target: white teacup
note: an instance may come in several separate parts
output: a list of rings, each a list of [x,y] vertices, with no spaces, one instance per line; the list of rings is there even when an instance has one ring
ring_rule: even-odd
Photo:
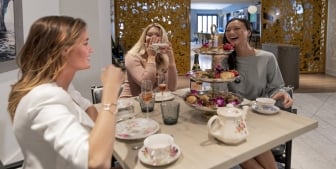
[[[260,98],[256,98],[256,102],[257,106],[263,107],[264,106],[268,106],[266,105],[270,106],[273,106],[276,102],[276,100],[271,98],[263,97],[258,97]]]
[[[170,46],[166,43],[153,43],[152,45],[153,49],[157,51],[158,52],[160,52],[160,49],[166,48]]]
[[[174,142],[174,140],[172,136],[167,134],[159,133],[161,134],[155,134],[147,137],[144,141],[144,145],[148,152],[150,158],[154,161],[160,161],[165,159],[169,157],[171,147]]]

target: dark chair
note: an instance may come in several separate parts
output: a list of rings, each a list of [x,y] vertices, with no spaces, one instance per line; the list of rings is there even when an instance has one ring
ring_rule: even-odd
[[[101,102],[102,93],[103,87],[101,86],[91,86],[92,102],[93,104],[97,104]]]
[[[103,90],[103,86],[99,86],[93,85],[95,86],[91,86],[90,91],[91,89],[92,99],[92,103],[95,104],[101,103],[102,94]],[[111,163],[112,167],[117,168],[119,167],[120,169],[120,166],[118,162],[115,158],[116,157],[112,156],[112,160]]]
[[[291,169],[291,165],[292,147],[292,140],[290,140],[285,143],[278,146],[272,149],[272,152],[275,158],[275,160],[283,165],[285,169]],[[290,112],[295,114],[297,113],[297,109],[294,109]]]
[[[23,166],[23,160],[22,160],[8,164],[4,165],[0,159],[0,169],[15,169],[19,168]]]
[[[280,163],[286,169],[291,169],[291,165],[292,147],[292,140],[290,140],[285,143],[278,146],[272,149],[272,152],[274,156],[276,161]],[[297,114],[297,111],[298,110],[291,107],[289,108],[280,108],[283,110],[287,111],[291,113]],[[290,96],[293,97],[293,91],[289,92]]]

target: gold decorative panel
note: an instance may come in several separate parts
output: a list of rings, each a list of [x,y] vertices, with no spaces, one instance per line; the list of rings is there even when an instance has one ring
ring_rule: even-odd
[[[136,42],[139,38],[144,28],[151,23],[158,23],[165,27],[167,32],[171,32],[169,37],[174,49],[176,64],[179,74],[185,74],[190,68],[190,23],[189,19],[190,7],[190,0],[171,0],[167,1],[157,0],[114,0],[115,12],[115,17],[114,19],[115,23],[116,37],[119,37],[126,50],[129,50]]]
[[[295,45],[299,46],[300,50],[300,73],[312,73],[325,72],[326,44],[327,22],[328,4],[327,0],[275,0],[277,1],[262,0],[262,30],[261,43],[279,43]]]

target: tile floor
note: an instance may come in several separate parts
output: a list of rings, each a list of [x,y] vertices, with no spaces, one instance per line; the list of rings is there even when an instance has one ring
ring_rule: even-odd
[[[315,119],[319,122],[318,128],[305,134],[298,137],[293,140],[292,159],[292,169],[331,169],[336,168],[336,137],[335,133],[336,125],[336,113],[335,109],[336,97],[336,92],[324,93],[294,93],[294,107],[298,109],[298,115],[303,115]]]

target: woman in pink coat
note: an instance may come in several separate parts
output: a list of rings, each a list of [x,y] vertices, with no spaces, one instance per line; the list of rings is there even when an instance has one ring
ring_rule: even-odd
[[[141,92],[141,82],[144,80],[151,80],[153,83],[153,87],[154,89],[158,87],[157,80],[157,74],[165,74],[165,79],[167,84],[168,84],[167,88],[169,91],[173,91],[176,89],[177,79],[177,71],[175,62],[174,53],[171,44],[168,39],[166,30],[159,24],[154,23],[147,26],[142,33],[139,39],[136,43],[128,52],[125,57],[125,64],[127,71],[124,85],[124,89],[120,97],[127,97],[138,96]],[[161,43],[165,44],[165,46],[162,46],[158,49],[152,44]]]

